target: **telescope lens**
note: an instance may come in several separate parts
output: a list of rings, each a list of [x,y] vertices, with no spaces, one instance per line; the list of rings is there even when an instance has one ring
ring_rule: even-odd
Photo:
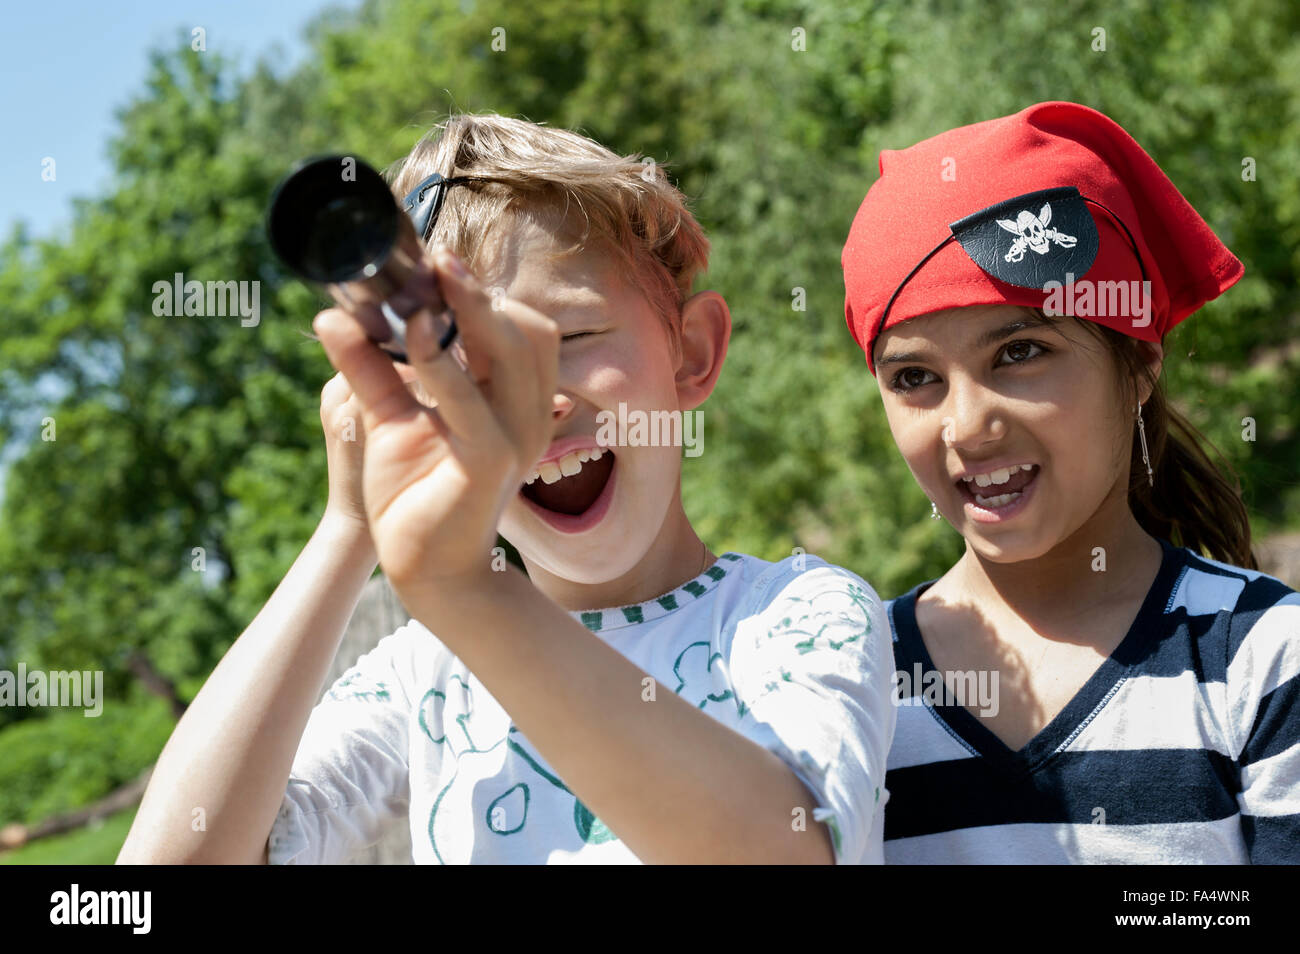
[[[358,275],[368,265],[383,257],[392,241],[391,223],[378,220],[373,206],[368,206],[357,196],[344,196],[330,200],[304,223],[305,237],[303,252],[303,268],[309,272],[327,277],[327,281],[344,281]]]
[[[368,278],[385,260],[395,241],[400,210],[384,179],[368,165],[352,157],[336,156],[313,160],[291,173],[279,186],[272,200],[267,229],[273,248],[288,267],[300,276],[326,285]]]

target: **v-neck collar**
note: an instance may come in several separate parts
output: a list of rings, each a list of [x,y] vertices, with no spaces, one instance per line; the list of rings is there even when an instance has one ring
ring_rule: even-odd
[[[1125,637],[1064,708],[1020,750],[1012,750],[963,705],[927,705],[931,712],[963,745],[1011,775],[1029,775],[1060,750],[1067,747],[1146,658],[1153,634],[1160,632],[1159,619],[1166,610],[1166,600],[1186,564],[1182,551],[1160,538],[1163,558],[1156,576]],[[936,580],[919,585],[893,601],[890,608],[891,622],[894,628],[896,668],[911,675],[917,662],[925,674],[937,669],[923,641],[915,619],[915,602]]]

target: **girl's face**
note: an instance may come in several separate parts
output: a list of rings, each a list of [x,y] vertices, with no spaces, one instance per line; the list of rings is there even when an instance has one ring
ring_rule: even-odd
[[[877,377],[892,434],[917,482],[978,555],[997,564],[1037,559],[1076,532],[1109,501],[1127,508],[1127,488],[1136,404],[1131,405],[1104,344],[1068,318],[1044,321],[1030,309],[1005,304],[948,309],[911,319],[886,331],[876,343]],[[1143,386],[1137,394],[1144,401],[1150,388]]]

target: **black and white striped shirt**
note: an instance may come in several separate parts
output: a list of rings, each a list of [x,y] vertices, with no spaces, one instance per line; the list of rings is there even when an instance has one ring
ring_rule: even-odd
[[[1012,751],[963,706],[923,692],[921,675],[935,670],[915,622],[915,604],[928,582],[887,603],[900,686],[897,727],[886,769],[885,863],[1300,863],[1300,595],[1271,576],[1209,560],[1161,540],[1165,554],[1158,574],[1125,639],[1061,712],[1020,751]]]

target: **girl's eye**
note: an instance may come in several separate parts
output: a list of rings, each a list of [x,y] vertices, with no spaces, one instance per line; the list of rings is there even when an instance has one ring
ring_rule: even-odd
[[[1016,363],[1024,363],[1048,352],[1047,348],[1035,342],[1027,340],[1016,340],[1005,346],[1001,353],[1010,360],[997,362],[1001,365]]]
[[[930,382],[926,379],[927,375],[934,377],[933,373],[918,367],[909,367],[901,370],[894,376],[891,382],[892,389],[898,392],[905,393]]]
[[[562,340],[567,341],[595,335],[599,332],[588,331],[580,332],[569,334],[562,336]]]

